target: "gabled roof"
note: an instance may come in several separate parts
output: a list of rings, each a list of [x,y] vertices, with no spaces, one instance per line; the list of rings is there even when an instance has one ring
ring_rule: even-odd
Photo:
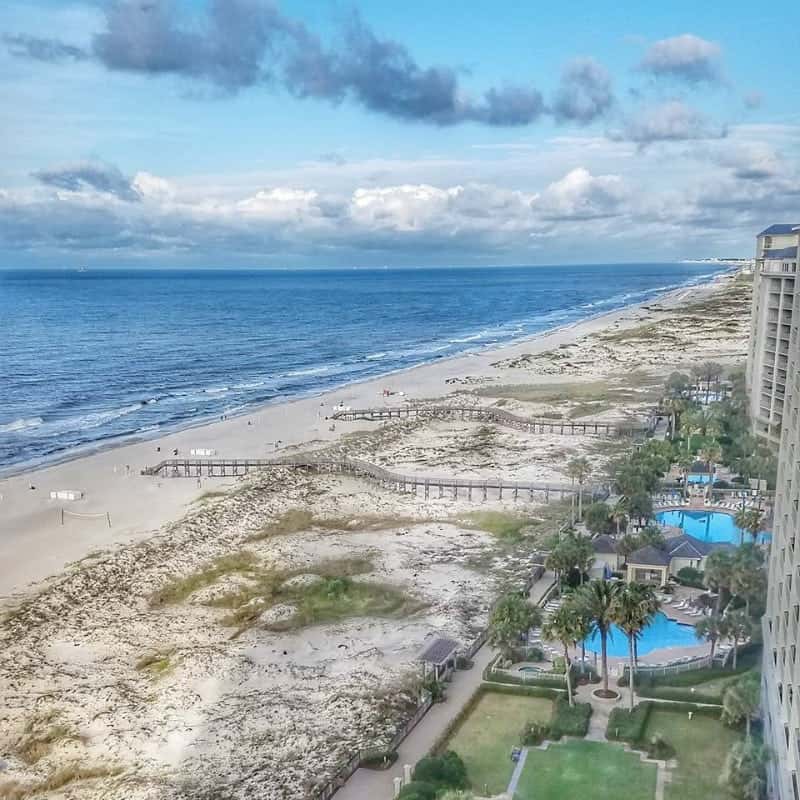
[[[771,235],[783,235],[790,234],[796,231],[800,230],[800,223],[788,224],[784,223],[774,224],[758,234],[758,236]]]
[[[628,564],[637,564],[651,566],[669,566],[671,560],[667,553],[660,549],[652,545],[647,545],[633,552],[627,559]]]
[[[713,543],[706,542],[687,534],[683,534],[667,539],[666,543],[667,553],[670,557],[693,558],[702,558],[710,553],[715,548]]]
[[[612,553],[616,554],[618,551],[617,542],[610,536],[603,534],[596,537],[592,540],[593,549],[595,553]]]
[[[440,665],[446,662],[460,646],[459,642],[455,640],[444,638],[437,638],[431,642],[419,656],[419,660],[436,665]]]

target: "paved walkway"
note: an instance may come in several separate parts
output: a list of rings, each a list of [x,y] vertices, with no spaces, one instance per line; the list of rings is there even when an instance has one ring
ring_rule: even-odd
[[[527,757],[529,748],[524,746],[521,750],[520,756],[516,764],[511,778],[507,788],[506,793],[509,798],[513,798],[516,792],[517,786],[523,770]]]
[[[472,670],[456,671],[451,681],[447,686],[447,698],[445,702],[435,704],[412,731],[398,749],[398,760],[391,769],[383,771],[368,770],[359,768],[336,795],[336,800],[390,800],[393,796],[393,779],[398,776],[402,777],[404,764],[413,765],[428,753],[437,740],[471,697],[481,683],[483,670],[495,654],[495,650],[485,645],[475,656]]]
[[[446,689],[447,697],[446,702],[435,704],[411,732],[398,749],[398,759],[391,769],[383,771],[359,768],[336,794],[336,800],[390,800],[393,796],[393,778],[403,776],[403,765],[409,764],[413,767],[420,759],[428,754],[432,747],[482,683],[483,670],[497,652],[486,644],[475,655],[472,669],[465,671],[456,671]],[[537,604],[554,582],[553,572],[547,571],[531,588],[529,598]]]

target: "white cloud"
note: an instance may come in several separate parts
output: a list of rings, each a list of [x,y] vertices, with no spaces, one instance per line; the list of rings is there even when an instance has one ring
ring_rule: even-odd
[[[533,202],[532,206],[544,219],[587,220],[613,216],[619,213],[620,206],[627,193],[621,177],[617,175],[608,175],[594,176],[586,169],[582,167],[573,170],[559,180],[550,184]]]
[[[658,77],[666,76],[694,84],[703,82],[717,83],[722,80],[720,65],[721,50],[720,45],[692,34],[688,33],[654,42],[647,50],[639,66],[640,70]]]

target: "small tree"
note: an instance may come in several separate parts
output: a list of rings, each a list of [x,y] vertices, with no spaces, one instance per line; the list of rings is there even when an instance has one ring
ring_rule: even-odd
[[[704,617],[695,624],[695,633],[698,639],[707,641],[710,645],[710,656],[713,661],[716,645],[719,639],[726,635],[727,629],[724,619],[718,614]]]
[[[707,556],[704,571],[704,578],[707,586],[717,592],[715,610],[718,614],[721,608],[723,593],[730,591],[733,572],[733,556],[729,551],[720,549],[712,552]]]
[[[742,533],[746,532],[750,534],[754,543],[756,542],[757,538],[763,527],[763,515],[760,510],[751,508],[749,509],[743,508],[738,511],[733,520]]]
[[[491,645],[500,648],[504,658],[509,658],[514,648],[518,646],[521,638],[530,628],[541,624],[541,612],[518,593],[509,593],[500,599],[492,612],[489,622],[489,635],[488,640]]]
[[[750,615],[751,602],[762,600],[766,597],[766,574],[763,564],[764,557],[760,549],[753,544],[748,544],[739,547],[734,554],[730,588],[733,594],[745,601],[745,614]]]
[[[760,682],[758,674],[750,671],[729,685],[725,690],[723,696],[723,704],[722,719],[727,725],[734,726],[744,721],[746,730],[746,736],[749,741],[751,734],[751,723],[758,715],[760,703]]]
[[[650,587],[640,584],[631,583],[625,585],[617,595],[613,615],[615,621],[628,637],[629,649],[629,690],[630,712],[634,710],[635,690],[635,645],[637,636],[650,623],[661,606]]]
[[[582,488],[591,473],[591,465],[587,458],[583,457],[579,457],[571,460],[567,465],[567,473],[572,480],[577,482],[579,487],[578,496],[578,520],[582,520]]]
[[[763,800],[766,796],[767,783],[766,778],[766,765],[769,759],[769,751],[762,745],[751,739],[734,743],[728,755],[719,782],[727,791],[734,800]]]
[[[622,528],[627,526],[628,517],[627,516],[629,511],[627,501],[622,497],[615,505],[612,511],[611,518],[615,526],[616,534],[619,538]]]
[[[581,632],[578,626],[574,610],[569,604],[565,603],[553,614],[543,628],[543,635],[548,639],[560,642],[563,648],[565,663],[565,679],[569,705],[573,706],[574,702],[571,684],[571,662],[568,648],[576,643]]]
[[[728,634],[733,640],[733,651],[732,667],[735,671],[737,667],[737,659],[738,643],[746,640],[753,633],[753,623],[747,614],[742,610],[734,610],[729,612],[724,616]]]
[[[608,633],[615,620],[615,614],[618,596],[621,591],[621,583],[602,580],[593,580],[579,590],[581,603],[586,609],[592,623],[592,629],[599,633],[601,642],[601,661],[603,677],[603,692],[608,695],[607,641]]]
[[[600,502],[590,504],[586,509],[584,516],[585,524],[589,531],[600,534],[609,532],[612,521],[612,511],[606,503]]]

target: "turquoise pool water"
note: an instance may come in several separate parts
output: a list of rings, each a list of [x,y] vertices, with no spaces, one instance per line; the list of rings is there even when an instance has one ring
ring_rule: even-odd
[[[742,541],[741,531],[735,524],[733,515],[720,512],[708,511],[669,510],[656,513],[657,521],[666,525],[683,529],[686,533],[706,542],[726,542],[738,545]],[[761,541],[767,541],[769,534],[761,534]],[[744,540],[750,540],[749,533]]]
[[[652,623],[643,630],[639,639],[637,648],[638,654],[642,656],[659,649],[673,647],[684,647],[697,645],[698,641],[695,635],[694,626],[679,623],[669,619],[663,612],[658,612],[655,616]],[[621,629],[614,625],[609,633],[607,648],[608,657],[628,657],[628,639]],[[585,646],[588,651],[600,653],[600,635],[596,633],[585,640]]]

